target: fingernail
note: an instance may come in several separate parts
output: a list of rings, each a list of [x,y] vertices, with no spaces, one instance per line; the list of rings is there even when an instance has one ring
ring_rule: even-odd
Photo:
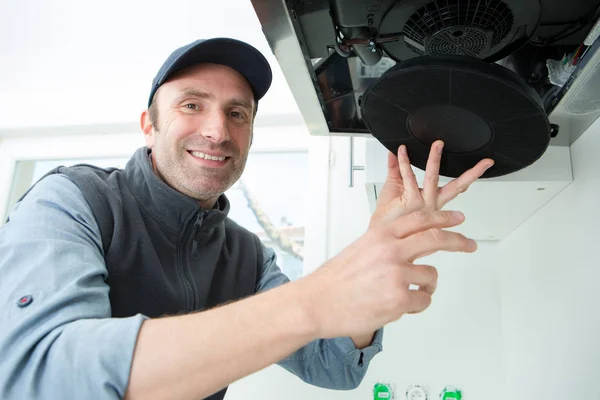
[[[442,153],[443,147],[444,146],[443,142],[441,143],[439,143],[437,147],[437,151],[440,155]]]
[[[473,251],[475,251],[476,250],[478,246],[476,241],[472,239],[469,239],[469,249]]]
[[[494,165],[494,162],[490,162],[486,165],[485,170],[486,170],[490,168]]]
[[[400,147],[400,151],[401,153],[406,155],[407,153],[406,147],[407,146],[403,145]]]
[[[458,219],[464,219],[464,214],[462,212],[456,211],[452,211],[452,215]]]

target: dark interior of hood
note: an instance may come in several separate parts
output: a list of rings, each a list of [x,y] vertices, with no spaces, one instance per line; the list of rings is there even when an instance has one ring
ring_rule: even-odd
[[[494,177],[508,174],[529,166],[542,156],[559,127],[550,123],[548,116],[565,90],[549,77],[548,60],[576,64],[588,48],[583,41],[600,16],[600,1],[596,0],[479,0],[293,0],[286,3],[291,16],[296,21],[303,48],[314,69],[315,87],[330,133],[370,134],[394,153],[400,144],[407,145],[413,166],[424,169],[430,145],[439,138],[446,142],[440,171],[443,176],[456,177],[484,157],[493,157],[497,164],[482,177]]]

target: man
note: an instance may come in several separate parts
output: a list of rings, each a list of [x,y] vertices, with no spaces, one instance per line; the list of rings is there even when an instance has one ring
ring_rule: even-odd
[[[276,362],[310,384],[335,389],[352,389],[360,383],[372,357],[381,350],[382,327],[406,313],[420,312],[429,306],[438,279],[434,267],[412,264],[418,258],[439,250],[471,252],[477,247],[473,241],[443,229],[461,224],[462,214],[437,211],[480,176],[491,163],[488,159],[440,190],[437,181],[442,143],[433,144],[424,189],[419,190],[404,148],[388,159],[389,175],[367,233],[311,275],[290,283],[276,265],[274,251],[263,247],[258,238],[226,217],[230,205],[223,193],[241,176],[250,147],[257,104],[271,85],[271,71],[265,58],[253,47],[234,39],[200,40],[178,49],[166,60],[153,82],[147,109],[140,119],[147,146],[136,152],[123,171],[81,166],[55,169],[33,186],[12,211],[6,224],[0,231],[0,361],[0,397],[4,399],[41,398],[222,399],[228,384]],[[409,283],[419,285],[419,290],[408,290]]]

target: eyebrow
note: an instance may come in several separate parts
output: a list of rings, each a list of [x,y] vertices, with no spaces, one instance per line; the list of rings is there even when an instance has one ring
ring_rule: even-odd
[[[175,103],[178,103],[189,97],[194,97],[202,99],[211,99],[215,98],[214,94],[196,89],[192,88],[185,88],[181,90],[181,94],[175,98]],[[252,111],[253,109],[253,104],[245,99],[234,98],[227,102],[232,106],[238,106],[246,109]]]

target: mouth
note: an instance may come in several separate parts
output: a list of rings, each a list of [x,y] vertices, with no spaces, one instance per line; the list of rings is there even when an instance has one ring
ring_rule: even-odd
[[[198,151],[188,151],[189,154],[198,162],[202,163],[203,165],[216,167],[223,166],[232,158],[228,156],[216,154],[210,154]]]

